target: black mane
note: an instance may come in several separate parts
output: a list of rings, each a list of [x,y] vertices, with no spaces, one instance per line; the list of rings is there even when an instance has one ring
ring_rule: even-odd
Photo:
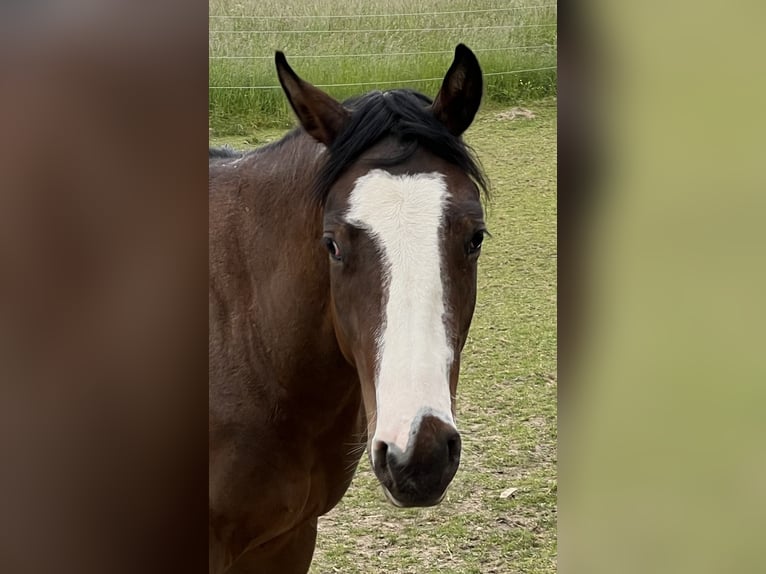
[[[400,152],[388,158],[376,160],[376,166],[383,167],[397,165],[412,156],[419,148],[423,148],[446,161],[461,168],[487,196],[488,184],[477,159],[462,139],[451,134],[447,129],[428,109],[432,102],[429,98],[413,90],[397,89],[384,92],[376,91],[345,101],[344,105],[352,110],[350,118],[339,135],[329,148],[329,156],[322,168],[314,185],[313,194],[318,201],[324,203],[331,187],[341,174],[364,152],[383,139],[392,136],[401,143]]]

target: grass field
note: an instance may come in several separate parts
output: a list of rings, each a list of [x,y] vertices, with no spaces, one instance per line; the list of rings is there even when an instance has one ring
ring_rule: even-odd
[[[457,422],[464,439],[461,466],[443,504],[429,509],[396,509],[386,502],[365,458],[346,496],[332,512],[320,519],[318,544],[311,573],[514,573],[535,574],[556,572],[557,429],[556,406],[556,104],[553,97],[523,105],[536,117],[517,116],[508,107],[488,101],[465,138],[475,148],[492,182],[494,195],[486,219],[493,237],[487,240],[480,259],[479,296],[473,325],[464,353],[458,397]],[[259,130],[244,136],[213,138],[212,143],[248,147],[281,137],[283,130]],[[510,498],[499,497],[509,487],[518,489]]]
[[[360,0],[287,0],[210,0],[209,67],[209,124],[214,135],[243,135],[265,127],[281,127],[291,118],[287,106],[277,85],[273,59],[275,50],[283,50],[298,74],[317,85],[366,83],[362,86],[338,86],[324,88],[339,100],[374,88],[412,87],[433,95],[450,64],[455,46],[461,41],[476,51],[486,75],[488,100],[504,104],[553,96],[556,92],[556,9],[553,0],[422,0],[416,3],[406,0],[381,0],[373,4]]]

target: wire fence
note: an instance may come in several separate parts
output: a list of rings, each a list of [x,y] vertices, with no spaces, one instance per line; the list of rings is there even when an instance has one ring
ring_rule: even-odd
[[[466,16],[473,14],[483,15],[534,10],[557,10],[557,3],[544,3],[526,6],[514,6],[434,11],[366,14],[298,14],[275,15],[249,14],[213,14],[209,16],[211,23],[215,21],[228,21],[251,20],[256,21],[315,20],[331,20],[364,19],[456,15]],[[370,34],[412,32],[437,32],[454,31],[469,32],[487,30],[507,30],[531,28],[556,28],[556,23],[533,23],[531,24],[504,24],[484,26],[409,27],[317,29],[307,27],[289,30],[261,28],[233,29],[219,29],[212,27],[208,30],[211,38],[215,35],[276,35],[289,34],[293,35],[314,34]],[[422,51],[361,53],[299,54],[291,54],[291,59],[327,59],[380,58],[394,56],[434,55],[451,53],[451,50],[420,50]],[[535,45],[521,46],[508,46],[497,48],[473,49],[477,53],[530,50],[555,49],[554,45],[549,43]],[[272,60],[274,55],[209,55],[209,60]]]
[[[341,99],[354,95],[357,87],[370,89],[412,86],[428,90],[443,80],[444,67],[458,42],[466,43],[479,56],[486,80],[486,96],[501,101],[515,101],[555,94],[557,41],[556,22],[557,4],[538,0],[534,4],[517,6],[478,6],[474,3],[464,11],[429,2],[423,11],[385,12],[385,0],[374,13],[257,14],[260,4],[250,1],[235,5],[225,2],[211,2],[209,38],[209,104],[212,125],[235,124],[235,118],[257,116],[261,122],[289,120],[289,112],[280,94],[273,67],[274,50],[283,50],[290,59],[312,62],[308,75],[314,85]],[[290,4],[278,8],[289,12]]]
[[[339,19],[364,18],[381,18],[429,16],[437,15],[466,14],[497,12],[504,12],[535,9],[541,9],[556,8],[557,4],[552,3],[532,6],[523,6],[481,9],[422,12],[400,13],[366,14],[328,15],[286,15],[282,16],[268,15],[212,15],[208,17],[211,19],[248,19],[271,20],[310,19],[324,19],[328,20]]]
[[[372,29],[368,28],[356,29],[337,29],[317,30],[309,29],[287,30],[210,30],[209,34],[324,34],[353,33],[382,33],[415,32],[447,31],[458,30],[464,31],[479,30],[502,29],[531,28],[549,28],[556,27],[556,24],[527,24],[525,25],[504,25],[469,27],[462,26],[452,27],[405,28],[392,28]]]
[[[455,50],[439,50],[433,51],[423,50],[425,51],[405,52],[369,53],[329,54],[318,54],[290,55],[290,59],[315,59],[340,58],[344,59],[401,56],[426,55],[453,54]],[[513,46],[498,48],[472,49],[476,53],[499,52],[519,50],[544,49],[551,49],[555,48],[555,44],[541,44],[532,46]],[[274,54],[266,56],[209,56],[209,60],[236,60],[240,59],[249,60],[274,60]]]
[[[396,84],[407,84],[424,82],[439,81],[444,77],[436,77],[434,78],[424,78],[388,81],[357,82],[351,83],[319,84],[315,84],[315,87],[324,88],[385,85]],[[556,69],[556,66],[545,67],[499,72],[484,73],[483,76],[500,76],[521,73]],[[267,86],[210,86],[211,90],[219,89],[234,90],[251,89],[255,90],[264,89],[282,89],[280,85],[271,85]]]

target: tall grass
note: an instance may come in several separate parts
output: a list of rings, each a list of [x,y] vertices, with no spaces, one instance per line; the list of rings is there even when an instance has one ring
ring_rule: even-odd
[[[556,69],[550,69],[498,75],[503,72],[552,67],[556,65],[556,9],[552,0],[481,0],[422,0],[418,3],[402,0],[380,0],[373,4],[360,0],[210,0],[209,71],[209,109],[210,127],[217,135],[245,133],[263,127],[288,125],[292,120],[284,97],[279,89],[273,62],[274,50],[283,50],[297,73],[314,84],[365,84],[357,86],[339,86],[323,88],[339,100],[377,88],[412,87],[433,97],[450,62],[455,45],[461,41],[476,51],[486,76],[486,98],[503,102],[535,99],[554,94],[556,89]],[[421,30],[431,28],[450,28],[446,30]]]

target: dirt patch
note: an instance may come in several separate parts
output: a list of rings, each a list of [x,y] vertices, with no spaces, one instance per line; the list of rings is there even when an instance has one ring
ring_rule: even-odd
[[[533,119],[536,117],[534,112],[530,110],[523,108],[518,107],[514,107],[509,110],[504,111],[500,113],[496,114],[495,119],[498,121],[510,121],[518,119]]]

